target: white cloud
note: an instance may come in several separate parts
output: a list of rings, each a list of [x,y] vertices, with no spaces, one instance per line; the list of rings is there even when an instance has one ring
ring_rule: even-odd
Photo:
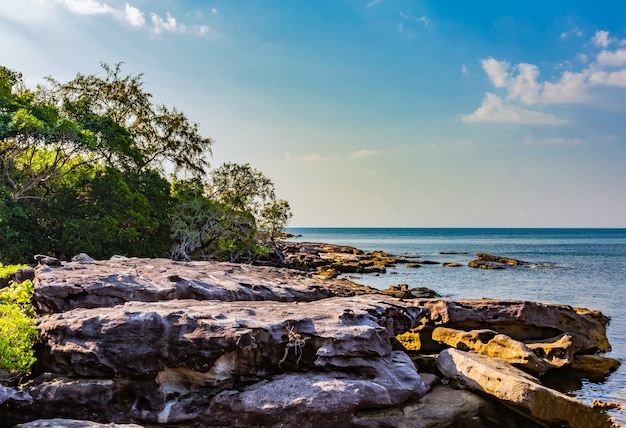
[[[609,33],[610,32],[601,30],[596,32],[594,36],[592,37],[591,42],[595,45],[603,48],[607,48],[611,42],[615,41],[615,39],[613,39],[609,38]]]
[[[626,87],[626,69],[611,72],[601,71],[596,71],[590,74],[589,79],[590,83],[597,84],[607,86],[622,87]]]
[[[407,20],[419,23],[421,23],[427,28],[430,26],[431,20],[425,16],[423,16],[416,18],[410,16],[402,12],[399,12],[399,15],[403,18]]]
[[[461,116],[463,122],[487,122],[540,125],[559,125],[567,122],[553,115],[516,106],[506,102],[495,94],[491,93],[487,93],[480,107],[470,114]]]
[[[469,74],[469,71],[466,65],[464,64],[463,63],[461,70],[462,74],[465,75]]]
[[[207,34],[210,30],[210,27],[206,26],[197,26],[196,29],[197,34],[202,36],[203,35]]]
[[[507,85],[508,87],[508,99],[518,100],[527,105],[532,105],[536,103],[539,97],[540,85],[537,81],[539,74],[539,68],[532,64],[521,63],[516,66],[517,75],[511,78]]]
[[[60,4],[75,13],[88,15],[113,13],[115,10],[106,4],[97,1],[91,0],[60,0]]]
[[[508,70],[510,66],[509,62],[503,61],[498,61],[491,57],[481,61],[483,68],[494,85],[497,88],[505,87],[508,79]]]
[[[626,49],[622,48],[609,49],[608,46],[616,40],[607,31],[598,31],[591,40],[592,45],[603,48],[593,57],[583,54],[576,56],[585,67],[578,71],[564,70],[555,79],[541,81],[539,67],[533,64],[522,63],[512,66],[508,61],[499,61],[491,57],[480,61],[489,80],[495,88],[501,89],[506,93],[502,97],[492,93],[486,94],[481,106],[471,114],[462,116],[464,122],[486,121],[514,123],[553,124],[566,123],[566,121],[545,113],[527,107],[563,104],[582,104],[592,102],[601,107],[602,100],[599,93],[593,89],[598,86],[621,88],[626,87]]]
[[[153,26],[152,30],[155,34],[159,34],[163,32],[182,32],[186,31],[186,27],[178,23],[176,19],[168,12],[166,14],[166,18],[164,19],[156,13],[152,12],[151,14],[151,18]]]
[[[589,101],[591,98],[587,90],[588,86],[587,81],[587,73],[577,73],[565,71],[557,82],[543,82],[541,92],[541,103],[546,104],[564,104],[583,103]]]
[[[523,140],[523,144],[528,145],[580,145],[588,143],[580,138],[556,137],[540,137],[538,138],[530,135],[526,135]]]
[[[133,26],[140,27],[144,26],[145,22],[145,18],[143,13],[139,9],[132,6],[127,3],[125,6],[124,16],[125,20]]]
[[[329,157],[324,157],[316,153],[307,154],[303,155],[296,156],[292,156],[286,153],[284,155],[285,160],[289,162],[315,162],[328,161],[333,159]]]
[[[82,15],[108,15],[119,21],[126,23],[134,27],[146,27],[146,15],[143,11],[129,3],[125,4],[124,8],[116,8],[108,4],[111,1],[83,0],[52,0],[50,4],[62,7],[74,13]],[[210,29],[207,25],[198,25],[188,26],[180,22],[168,12],[164,18],[155,12],[150,12],[151,32],[158,35],[166,32],[175,33],[183,33],[194,34],[202,36],[208,33]],[[219,11],[214,7],[211,12],[216,15]]]
[[[373,0],[369,2],[366,6],[368,8],[378,3],[383,0]]]
[[[596,59],[598,65],[603,66],[618,66],[626,64],[626,49],[619,49],[615,51],[610,51],[604,50],[599,53]]]
[[[583,35],[583,31],[578,28],[574,28],[570,30],[565,32],[562,32],[560,36],[560,37],[564,39],[572,35],[578,36],[579,37]]]
[[[363,149],[361,150],[355,151],[349,154],[347,158],[354,159],[361,159],[368,158],[374,156],[375,156],[381,153],[380,151],[367,149]]]
[[[342,155],[338,155],[324,156],[317,153],[313,153],[294,156],[287,153],[284,154],[284,159],[289,162],[305,162],[309,163],[316,162],[341,161],[346,160],[360,160],[370,158],[382,154],[384,151],[367,149],[361,149]]]

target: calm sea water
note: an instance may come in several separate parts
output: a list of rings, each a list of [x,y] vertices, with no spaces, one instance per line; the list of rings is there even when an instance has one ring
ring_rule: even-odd
[[[416,270],[399,265],[381,276],[361,275],[353,281],[381,289],[404,282],[412,287],[427,286],[442,295],[457,298],[472,298],[491,297],[501,299],[521,299],[564,304],[600,310],[612,318],[606,334],[614,350],[604,355],[619,359],[625,364],[604,380],[582,380],[571,393],[589,405],[593,399],[626,404],[626,229],[501,229],[329,228],[289,228],[289,232],[299,235],[294,241],[334,243],[353,246],[366,251],[379,250],[399,255],[415,256],[439,262],[461,262],[463,267],[445,268],[440,265],[424,266]],[[466,264],[480,252],[515,258],[533,263],[534,268],[526,269],[485,270],[469,268]],[[626,426],[626,409],[610,413],[621,426]],[[462,254],[440,254],[453,251]]]

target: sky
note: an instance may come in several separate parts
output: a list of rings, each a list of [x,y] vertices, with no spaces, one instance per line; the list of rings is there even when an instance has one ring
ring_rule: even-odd
[[[28,86],[40,85],[48,75],[63,83],[79,74],[103,73],[99,63],[123,64],[123,73],[141,74],[154,102],[177,108],[198,124],[203,135],[214,139],[212,167],[228,162],[249,163],[274,181],[278,196],[289,201],[293,212],[292,227],[626,227],[626,8],[622,1],[572,1],[304,0],[0,0],[0,65],[21,72]]]

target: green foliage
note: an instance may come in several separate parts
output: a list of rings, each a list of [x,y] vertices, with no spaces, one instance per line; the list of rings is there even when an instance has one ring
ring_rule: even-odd
[[[34,318],[34,312],[30,302],[33,285],[31,281],[25,281],[19,284],[14,281],[0,291],[0,369],[12,372],[28,373],[35,360],[33,348],[37,335],[36,322]]]
[[[247,212],[253,215],[256,223],[261,229],[269,233],[271,238],[284,229],[292,215],[288,201],[283,200],[277,200],[273,182],[259,171],[253,168],[248,164],[225,163],[211,173],[212,194],[214,198],[237,211]]]
[[[0,66],[0,243],[0,263],[22,263],[31,261],[33,254],[44,253],[66,260],[82,251],[97,259],[108,258],[114,254],[145,257],[163,257],[169,255],[180,259],[201,258],[239,261],[251,261],[268,251],[261,243],[268,236],[273,240],[291,217],[289,203],[276,199],[273,183],[260,172],[246,164],[226,163],[212,172],[208,171],[212,140],[199,134],[198,126],[177,109],[153,103],[151,95],[143,87],[142,75],[124,75],[119,64],[113,67],[102,63],[103,75],[78,75],[70,82],[60,83],[49,77],[49,87],[26,88],[19,73]],[[165,172],[174,172],[170,179]]]
[[[11,265],[5,266],[0,263],[0,278],[7,278],[17,272],[17,270],[29,267],[26,265]],[[0,291],[0,299],[2,299],[1,295],[2,291],[1,289]]]
[[[174,243],[170,251],[170,256],[175,259],[185,260],[196,259],[213,259],[234,261],[250,261],[263,255],[267,250],[257,242],[254,217],[248,212],[235,210],[224,204],[214,201],[203,195],[201,182],[176,182],[174,187],[178,202],[177,208],[174,214],[172,226],[172,236]]]

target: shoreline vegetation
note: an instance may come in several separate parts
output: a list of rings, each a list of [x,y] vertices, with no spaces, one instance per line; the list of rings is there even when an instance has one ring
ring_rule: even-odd
[[[60,426],[84,423],[140,424],[135,426],[350,426],[605,427],[616,426],[606,411],[620,406],[616,403],[583,403],[554,388],[580,376],[604,378],[619,366],[619,361],[601,356],[611,348],[606,336],[607,317],[596,310],[530,301],[442,298],[433,290],[399,284],[383,291],[360,285],[337,275],[380,274],[400,263],[417,267],[430,261],[330,244],[278,241],[277,258],[256,264],[117,257],[97,261],[83,253],[68,262],[40,256],[34,274],[33,306],[38,316],[37,360],[30,375],[0,389],[2,426],[49,426],[35,420],[61,418]],[[478,254],[475,268],[523,269],[527,262],[493,255]]]

